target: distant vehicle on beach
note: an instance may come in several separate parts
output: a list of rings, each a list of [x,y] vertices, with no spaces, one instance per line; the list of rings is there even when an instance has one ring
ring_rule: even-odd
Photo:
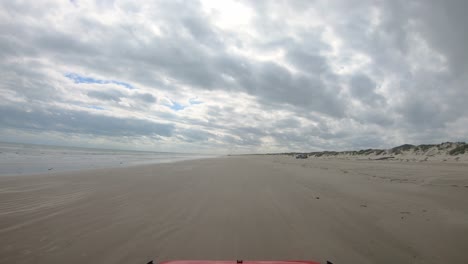
[[[298,154],[297,156],[296,154],[296,159],[307,159],[308,157],[308,155],[306,154]]]

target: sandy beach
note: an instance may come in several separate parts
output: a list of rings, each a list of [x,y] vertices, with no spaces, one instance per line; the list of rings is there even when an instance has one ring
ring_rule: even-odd
[[[373,161],[324,160],[314,159],[298,160],[287,156],[237,156],[132,167],[27,176],[0,176],[0,263],[145,263],[150,260],[197,259],[221,259],[280,260],[307,259],[322,261],[329,260],[335,263],[468,263],[468,163]]]

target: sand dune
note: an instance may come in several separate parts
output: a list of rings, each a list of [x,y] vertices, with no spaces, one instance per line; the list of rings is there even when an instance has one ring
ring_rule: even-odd
[[[150,259],[301,259],[330,260],[336,263],[468,263],[466,248],[468,244],[468,165],[461,163],[417,163],[373,161],[321,160],[317,159],[299,160],[284,156],[241,156],[135,167],[44,175],[0,177],[0,263],[144,263]]]
[[[434,144],[412,145],[406,144],[389,149],[367,149],[348,151],[326,151],[299,153],[312,158],[323,159],[331,159],[364,160],[386,160],[393,161],[416,162],[424,162],[428,161],[443,162],[455,162],[468,163],[468,144],[463,142],[444,142],[446,143]],[[279,155],[287,155],[294,156],[300,154],[295,152],[293,153],[282,153]]]

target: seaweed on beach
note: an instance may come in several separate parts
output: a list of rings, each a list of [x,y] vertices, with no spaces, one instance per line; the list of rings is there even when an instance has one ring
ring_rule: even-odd
[[[375,159],[373,160],[383,160],[392,159],[395,157],[391,156],[389,157],[383,157]]]

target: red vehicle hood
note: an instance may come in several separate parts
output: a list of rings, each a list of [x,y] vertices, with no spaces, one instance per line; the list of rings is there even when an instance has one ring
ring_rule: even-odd
[[[320,264],[319,262],[311,261],[215,261],[211,260],[207,261],[195,260],[197,261],[191,260],[178,260],[176,261],[172,261],[162,262],[159,264],[241,264],[293,264]]]

